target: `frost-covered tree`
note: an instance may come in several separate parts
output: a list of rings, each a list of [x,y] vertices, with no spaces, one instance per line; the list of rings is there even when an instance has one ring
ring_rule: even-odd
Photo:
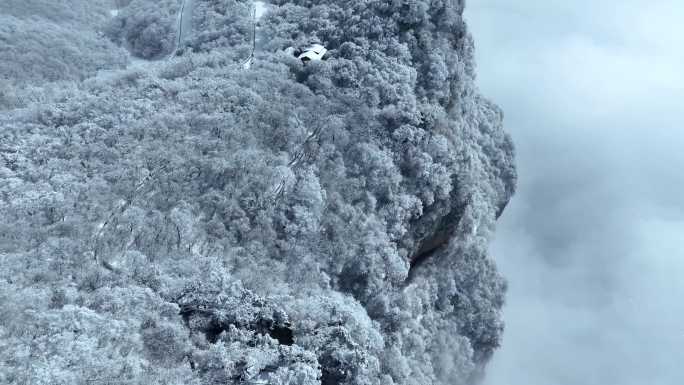
[[[61,23],[49,21],[39,16],[24,19],[0,13],[0,39],[3,43],[0,47],[0,78],[10,86],[15,86],[27,83],[34,84],[64,80],[81,80],[95,75],[98,70],[124,68],[126,61],[124,51],[117,49],[113,44],[102,38],[93,30],[82,30],[70,23],[65,22]]]
[[[8,100],[0,117],[0,207],[0,304],[17,310],[4,315],[0,324],[0,382],[85,383],[89,381],[208,384],[468,384],[477,379],[499,343],[502,327],[500,311],[506,286],[487,253],[487,242],[516,185],[512,142],[502,129],[502,112],[479,94],[474,82],[473,42],[462,19],[463,1],[275,1],[259,24],[258,48],[250,70],[240,65],[250,50],[251,3],[244,1],[195,0],[193,34],[174,58],[62,81],[59,87],[21,85],[2,99]],[[131,12],[137,7],[162,16],[150,25],[170,25],[176,4],[134,0],[108,25],[119,28],[114,36],[143,57],[156,58],[169,50],[162,43],[176,32],[169,26],[144,34],[146,13]],[[304,64],[282,50],[315,38],[331,49],[328,60]]]
[[[157,59],[171,53],[176,44],[178,29],[177,17],[182,1],[178,0],[168,0],[152,2],[145,0],[134,0],[118,10],[118,14],[106,25],[106,33],[109,38],[127,48],[134,56],[146,59]]]

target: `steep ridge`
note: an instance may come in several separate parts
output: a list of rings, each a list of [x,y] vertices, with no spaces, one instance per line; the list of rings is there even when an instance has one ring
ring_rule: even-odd
[[[273,1],[260,20],[260,46],[248,71],[240,64],[251,48],[252,3],[232,0],[195,0],[192,35],[176,59],[147,69],[133,68],[89,79],[52,97],[48,103],[36,103],[0,116],[1,196],[0,253],[4,267],[0,276],[0,304],[16,310],[1,317],[0,382],[20,383],[48,376],[53,383],[97,380],[174,384],[468,384],[476,381],[500,340],[505,283],[486,251],[498,215],[515,190],[512,142],[502,128],[502,112],[479,94],[474,83],[473,42],[462,19],[463,1],[364,2],[352,1]],[[285,47],[303,44],[314,37],[330,48],[330,59],[305,65],[282,51]]]

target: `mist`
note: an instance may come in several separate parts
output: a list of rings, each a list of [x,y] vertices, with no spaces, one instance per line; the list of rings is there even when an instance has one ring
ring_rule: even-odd
[[[681,241],[684,230],[684,201],[682,197],[684,160],[681,104],[684,99],[684,79],[681,75],[684,4],[674,1],[657,1],[646,4],[629,1],[589,2],[479,0],[469,2],[466,15],[476,42],[479,87],[505,110],[505,125],[516,142],[519,173],[519,191],[502,217],[491,252],[510,284],[505,311],[506,328],[502,348],[496,353],[488,374],[486,385],[655,384],[680,384],[684,374],[680,366],[684,341],[684,246]]]

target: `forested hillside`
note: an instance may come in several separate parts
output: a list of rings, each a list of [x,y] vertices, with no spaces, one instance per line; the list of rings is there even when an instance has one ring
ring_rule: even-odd
[[[126,61],[125,52],[98,34],[98,28],[106,22],[109,16],[108,1],[101,0],[91,1],[77,1],[78,6],[68,6],[65,1],[41,0],[3,0],[0,5],[0,108],[7,103],[9,89],[18,83],[24,86],[64,80],[77,81],[93,76],[99,70],[105,69],[124,68]]]
[[[462,18],[463,0],[366,1],[273,1],[260,23],[255,60],[248,70],[241,65],[252,49],[252,2],[232,0],[195,0],[192,34],[173,55],[177,1],[133,0],[111,18],[109,2],[71,1],[68,10],[53,1],[4,2],[1,15],[12,24],[0,39],[42,61],[30,61],[21,55],[0,55],[4,85],[0,93],[0,306],[0,382],[11,384],[413,384],[468,384],[478,379],[500,339],[505,285],[486,249],[497,219],[516,188],[512,141],[502,129],[502,112],[479,94],[474,82],[473,41]],[[317,38],[331,51],[328,60],[305,64],[282,50]],[[80,57],[51,56],[52,40],[66,43]],[[150,60],[130,65],[131,56]],[[72,15],[56,19],[57,10]]]

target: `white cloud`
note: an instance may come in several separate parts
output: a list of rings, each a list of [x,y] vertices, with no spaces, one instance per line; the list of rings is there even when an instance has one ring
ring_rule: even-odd
[[[684,29],[684,3],[672,0],[640,1],[530,1],[482,0],[469,2],[467,15],[477,46],[480,85],[484,93],[505,108],[507,126],[517,143],[520,178],[519,193],[505,213],[492,251],[510,282],[503,349],[493,358],[488,385],[511,385],[678,384],[679,364],[674,361],[684,342],[684,279],[684,247],[680,246],[684,225],[684,174],[684,119],[680,110],[684,94],[684,78],[681,74],[684,52],[680,47]]]

